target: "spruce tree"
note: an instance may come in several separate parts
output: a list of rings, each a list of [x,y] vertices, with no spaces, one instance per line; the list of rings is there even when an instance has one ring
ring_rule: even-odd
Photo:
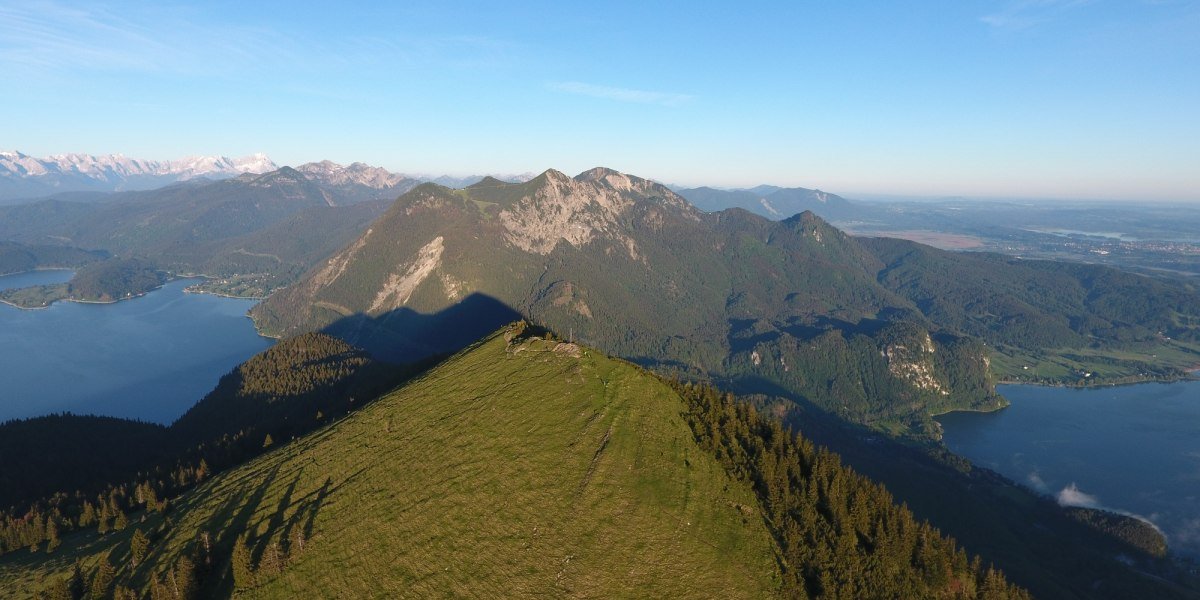
[[[104,600],[109,597],[114,582],[116,571],[106,554],[101,560],[96,572],[93,576],[91,583],[88,589],[89,597],[95,600]]]
[[[140,529],[136,529],[132,537],[130,544],[130,565],[135,568],[141,563],[147,552],[149,545],[149,540],[145,534]]]
[[[97,519],[96,511],[94,505],[89,501],[85,501],[82,508],[82,511],[78,520],[78,526],[81,528],[85,528],[94,524]]]
[[[195,566],[191,559],[186,556],[182,556],[176,563],[169,576],[169,581],[173,597],[182,600],[189,600],[196,597],[198,589]]]
[[[118,508],[116,511],[116,516],[114,520],[113,527],[113,531],[120,531],[124,529],[128,524],[128,519],[123,510]]]
[[[98,533],[103,534],[107,533],[110,529],[110,522],[111,516],[108,510],[107,505],[102,502],[96,518],[97,522],[97,529]]]
[[[238,537],[235,543],[231,560],[234,584],[236,588],[247,588],[252,586],[254,582],[254,573],[250,551],[248,547],[245,533]]]
[[[56,520],[48,516],[45,528],[46,546],[46,553],[53,553],[61,544],[59,536],[58,526]]]

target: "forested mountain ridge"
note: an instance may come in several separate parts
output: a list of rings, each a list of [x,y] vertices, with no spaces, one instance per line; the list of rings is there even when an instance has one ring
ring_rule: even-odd
[[[77,248],[54,245],[30,245],[11,242],[0,241],[0,276],[39,269],[51,269],[75,268],[107,258],[107,253],[99,251],[85,251]]]
[[[252,597],[357,596],[384,593],[530,596],[661,595],[676,597],[899,597],[1022,598],[1028,596],[892,501],[886,491],[842,466],[833,456],[784,431],[778,423],[707,388],[673,387],[636,367],[518,324],[498,333],[348,417],[205,482],[161,511],[136,514],[119,531],[71,533],[50,554],[10,554],[0,558],[0,579],[16,598],[81,590],[97,596]]]
[[[151,191],[113,194],[102,201],[83,203],[51,200],[0,208],[0,238],[32,245],[65,245],[105,251],[109,254],[148,261],[161,270],[179,274],[203,274],[217,278],[203,287],[229,295],[262,296],[289,281],[360,234],[364,226],[386,209],[387,201],[365,200],[343,207],[339,195],[296,170],[286,167],[262,175],[249,174],[220,181],[190,181]]]
[[[994,393],[991,357],[1006,328],[1038,328],[1044,316],[1073,311],[1072,324],[1113,322],[1112,305],[1072,293],[1061,298],[1046,290],[1027,290],[1015,285],[989,287],[992,279],[1018,280],[1031,266],[978,257],[964,257],[914,245],[927,260],[913,264],[893,243],[854,239],[809,212],[774,222],[738,209],[705,214],[659,184],[606,169],[594,169],[573,178],[552,170],[520,185],[489,179],[459,191],[426,184],[406,193],[357,240],[251,311],[261,330],[274,336],[323,329],[377,352],[407,359],[451,349],[459,302],[469,301],[496,312],[495,322],[475,325],[482,331],[520,314],[643,365],[713,379],[734,391],[776,394],[811,402],[848,419],[894,430],[932,431],[925,414],[957,408],[995,408],[1004,404]],[[1157,282],[1146,288],[1124,283],[1119,293],[1137,305],[1162,290],[1174,290],[1172,311],[1182,338],[1199,324],[1200,302],[1181,283]],[[1057,276],[1071,279],[1062,285],[1102,292],[1109,283],[1131,277],[1109,270],[1062,268]],[[1090,328],[1091,344],[1156,343],[1156,336],[1126,339],[1123,334],[1146,331],[1121,326]],[[973,307],[972,295],[990,299],[990,312],[937,310],[937,306]],[[1010,341],[1026,353],[1046,350],[1035,336]],[[941,279],[924,263],[968,265]],[[939,304],[916,292],[931,290]]]
[[[663,186],[606,169],[594,169],[573,178],[552,170],[522,185],[489,179],[459,191],[425,184],[404,195],[353,244],[251,311],[267,334],[282,335],[322,328],[381,354],[404,360],[450,349],[436,344],[461,323],[439,316],[464,301],[493,303],[501,323],[520,314],[648,365],[730,378],[734,389],[760,391],[759,378],[780,373],[796,382],[791,391],[831,404],[833,391],[852,390],[852,395],[838,400],[864,419],[907,417],[913,412],[909,404],[946,406],[950,373],[938,371],[942,353],[923,350],[934,343],[920,325],[903,329],[912,353],[887,353],[881,325],[860,329],[858,323],[891,309],[920,317],[915,309],[873,280],[880,261],[850,238],[808,213],[777,223],[738,210],[706,215]],[[814,345],[821,354],[838,354],[849,367],[829,381],[804,378],[795,366]],[[960,385],[955,401],[971,406],[997,403],[979,370],[955,374]],[[907,399],[902,407],[868,405],[863,368],[883,377],[866,385],[888,387]],[[417,314],[435,326],[438,336],[411,335]],[[950,335],[935,342],[959,347],[959,340]]]
[[[887,266],[877,274],[880,282],[918,306],[928,317],[943,326],[987,341],[997,362],[994,369],[1003,379],[1072,385],[1108,384],[1184,378],[1200,359],[1200,288],[1187,278],[1153,277],[1104,266],[1044,260],[1031,260],[986,253],[941,251],[912,242],[885,238],[861,239]]]

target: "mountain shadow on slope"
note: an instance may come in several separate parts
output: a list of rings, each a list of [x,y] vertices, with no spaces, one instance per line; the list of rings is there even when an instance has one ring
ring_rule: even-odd
[[[202,445],[226,436],[250,436],[252,444],[261,445],[265,434],[281,441],[302,435],[330,418],[336,418],[379,396],[411,374],[412,368],[379,362],[363,350],[338,339],[317,333],[310,333],[286,340],[249,359],[222,377],[214,389],[171,425],[170,430],[180,446],[187,447]]]
[[[11,506],[55,493],[79,488],[81,482],[120,480],[166,456],[169,437],[166,428],[161,425],[111,417],[85,416],[67,413],[13,421],[0,424],[0,489],[0,513]]]
[[[380,360],[393,363],[415,363],[432,357],[449,355],[461,350],[505,325],[521,319],[522,315],[502,301],[483,293],[472,293],[457,303],[434,313],[425,314],[405,306],[379,315],[358,314],[346,317],[324,328],[322,332],[347,341],[352,345],[367,351]]]

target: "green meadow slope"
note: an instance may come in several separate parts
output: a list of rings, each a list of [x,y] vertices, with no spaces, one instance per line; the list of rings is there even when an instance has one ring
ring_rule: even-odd
[[[901,506],[881,487],[842,466],[838,457],[786,432],[779,422],[709,387],[668,383],[633,364],[539,334],[522,322],[506,327],[419,377],[323,428],[285,444],[267,442],[274,450],[213,477],[155,512],[141,512],[62,535],[0,556],[0,589],[14,596],[125,598],[489,597],[1024,598],[1028,596]]]
[[[204,595],[244,594],[250,597],[548,596],[761,597],[774,595],[780,583],[773,545],[749,485],[732,479],[714,457],[697,446],[674,391],[629,364],[599,356],[573,345],[535,339],[511,346],[500,334],[339,422],[215,478],[179,500],[164,526],[157,515],[101,538],[92,532],[69,535],[54,555],[19,553],[0,559],[0,589],[33,591],[69,576],[74,558],[82,558],[87,574],[110,549],[110,561],[134,588],[142,588],[186,553],[193,556],[206,532],[214,558]],[[257,572],[251,581],[235,581],[229,563],[235,539],[244,532]],[[137,569],[129,566],[129,540],[135,529],[162,531]],[[288,554],[286,569],[272,570],[269,564],[277,547]]]

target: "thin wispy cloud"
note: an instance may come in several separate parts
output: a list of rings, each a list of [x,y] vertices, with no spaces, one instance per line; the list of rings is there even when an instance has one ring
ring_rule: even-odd
[[[103,68],[142,69],[151,68],[155,59],[167,48],[147,36],[133,25],[103,11],[88,11],[64,7],[50,3],[0,4],[0,60],[10,65],[50,68],[68,66],[88,68]],[[128,52],[129,48],[139,48],[141,52]]]
[[[1022,29],[1032,27],[1052,20],[1065,12],[1091,4],[1093,0],[1017,0],[1006,4],[1001,10],[980,17],[980,21],[995,28],[1002,29]]]
[[[339,38],[315,37],[275,28],[272,24],[233,23],[203,12],[203,7],[160,4],[113,10],[99,3],[80,8],[51,1],[19,2],[0,1],[0,68],[6,73],[41,74],[82,71],[107,72],[170,73],[201,76],[251,72],[308,71],[334,70],[371,65],[406,68],[474,69],[503,67],[516,51],[511,43],[480,36],[356,36]]]
[[[110,10],[99,4],[80,9],[50,1],[24,3],[0,3],[0,65],[7,69],[35,71],[75,70],[94,71],[211,73],[263,62],[286,61],[295,54],[290,50],[296,43],[270,30],[228,25],[210,26],[193,19],[188,10],[159,6],[142,13]]]
[[[558,82],[549,84],[549,88],[558,92],[597,98],[621,102],[647,104],[674,107],[685,104],[693,100],[693,96],[686,94],[643,90],[597,85],[579,82]]]

